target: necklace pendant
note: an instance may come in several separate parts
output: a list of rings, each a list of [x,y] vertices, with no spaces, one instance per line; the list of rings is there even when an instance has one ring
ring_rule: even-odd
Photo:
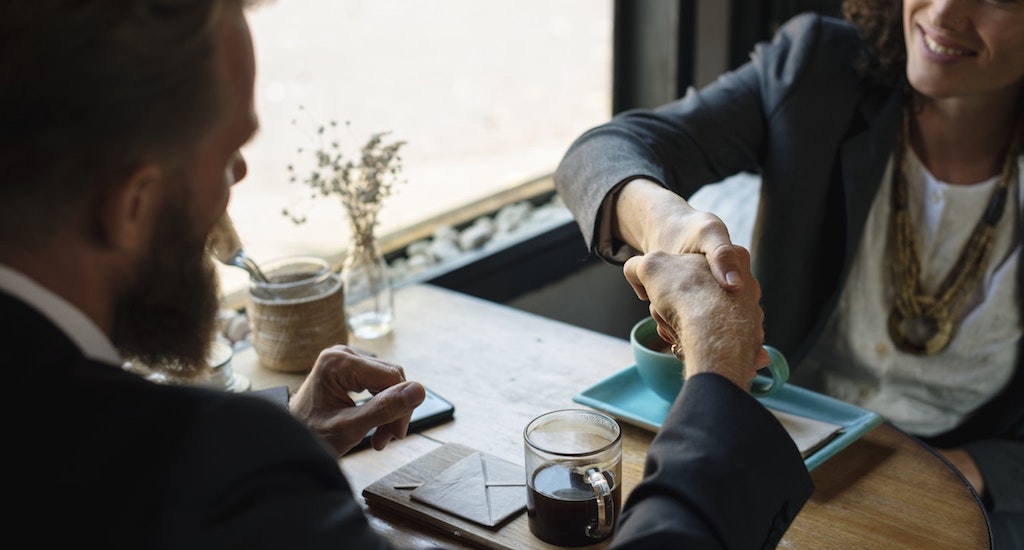
[[[888,324],[890,335],[897,347],[905,352],[921,355],[932,355],[941,351],[947,347],[952,338],[953,332],[953,322],[949,319],[941,319],[929,313],[924,313],[910,317],[904,316],[895,306],[891,311]]]

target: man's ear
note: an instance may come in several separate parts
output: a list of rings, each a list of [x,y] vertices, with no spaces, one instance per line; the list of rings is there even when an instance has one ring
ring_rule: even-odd
[[[161,169],[154,164],[144,164],[135,170],[119,184],[111,186],[101,198],[98,212],[101,235],[105,243],[114,248],[130,250],[136,250],[147,243],[160,209],[160,182],[162,175]]]

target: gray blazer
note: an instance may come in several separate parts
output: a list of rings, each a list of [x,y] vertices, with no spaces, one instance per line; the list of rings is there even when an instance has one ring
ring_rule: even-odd
[[[654,110],[633,110],[583,134],[570,148],[555,174],[556,188],[574,214],[591,250],[596,252],[600,205],[610,191],[622,183],[641,176],[654,180],[686,198],[704,186],[742,172],[759,173],[763,182],[752,244],[753,268],[763,289],[767,340],[784,352],[797,367],[819,338],[838,301],[899,129],[902,105],[902,88],[869,83],[855,68],[855,60],[863,46],[851,24],[835,19],[805,13],[786,23],[771,42],[757,45],[748,63],[700,91],[690,90],[685,97]],[[940,446],[965,446],[980,465],[992,502],[988,502],[994,527],[1024,548],[1024,358],[1022,342],[1014,378],[1003,393],[980,409],[965,425],[927,442]]]

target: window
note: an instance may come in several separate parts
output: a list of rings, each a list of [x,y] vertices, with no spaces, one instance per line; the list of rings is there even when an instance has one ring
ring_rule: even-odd
[[[333,120],[350,123],[349,130],[339,127],[344,150],[354,152],[372,132],[391,131],[391,138],[408,141],[403,150],[404,181],[383,204],[378,232],[381,238],[551,173],[573,139],[586,129],[608,119],[611,113],[612,3],[589,0],[519,0],[512,2],[469,0],[304,0],[269,2],[251,11],[249,16],[257,57],[256,105],[262,123],[259,135],[243,150],[250,168],[248,178],[233,189],[229,210],[246,250],[259,262],[293,254],[313,254],[335,259],[348,245],[347,220],[339,199],[327,197],[303,203],[309,192],[301,183],[288,183],[287,164],[307,161],[316,125]],[[247,276],[238,268],[220,267],[225,293],[243,289]],[[282,214],[282,208],[295,206],[297,201],[307,208],[308,222],[298,227]]]

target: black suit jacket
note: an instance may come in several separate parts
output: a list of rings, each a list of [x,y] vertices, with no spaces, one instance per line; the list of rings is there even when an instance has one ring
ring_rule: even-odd
[[[7,487],[9,539],[30,541],[36,547],[58,547],[67,539],[89,547],[147,549],[247,549],[388,548],[388,543],[371,529],[329,448],[279,406],[261,398],[199,388],[153,384],[116,366],[90,361],[54,324],[19,300],[0,291],[0,332],[9,392],[8,423],[14,436],[7,441],[9,472],[15,478]],[[797,450],[779,423],[755,400],[719,376],[701,374],[690,381],[648,454],[648,476],[626,502],[614,544],[615,548],[757,548],[774,545],[811,493],[811,481]]]
[[[6,294],[0,293],[0,338],[3,342],[5,375],[13,382],[7,389],[23,405],[7,416],[16,436],[7,442],[9,471],[18,483],[6,492],[15,516],[8,517],[9,535],[37,547],[60,547],[67,541],[98,548],[171,549],[284,548],[379,548],[387,546],[370,528],[329,449],[279,406],[263,398],[192,387],[155,385],[117,366],[89,361],[61,331],[33,309]]]

